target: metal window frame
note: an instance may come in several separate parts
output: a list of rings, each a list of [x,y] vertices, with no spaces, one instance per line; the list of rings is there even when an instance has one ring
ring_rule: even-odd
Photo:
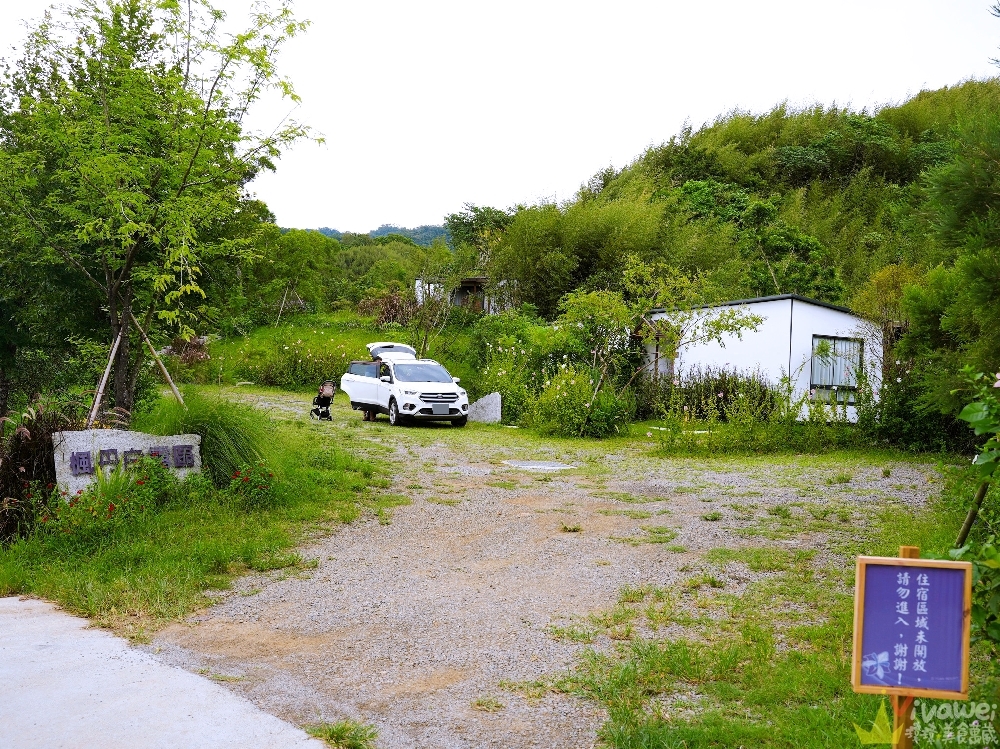
[[[857,385],[825,385],[815,383],[814,370],[816,339],[857,343],[859,347],[858,352],[858,374],[863,373],[865,362],[865,339],[845,336],[822,335],[813,333],[810,357],[810,391],[827,391],[833,393],[847,392],[849,396],[843,400],[843,404],[848,406],[855,405],[857,389]],[[838,395],[831,399],[834,405],[842,405]]]

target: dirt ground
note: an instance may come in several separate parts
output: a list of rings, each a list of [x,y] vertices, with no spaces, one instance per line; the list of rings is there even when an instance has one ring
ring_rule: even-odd
[[[655,458],[652,438],[612,442],[543,440],[511,428],[471,425],[463,430],[444,425],[392,428],[384,421],[370,425],[337,401],[334,423],[307,427],[339,433],[345,448],[389,463],[393,491],[413,501],[395,509],[388,525],[372,517],[339,529],[301,550],[318,565],[307,573],[254,575],[242,579],[207,610],[159,633],[148,649],[162,660],[212,677],[271,713],[301,725],[352,718],[379,728],[378,747],[493,748],[541,747],[575,749],[594,746],[604,714],[595,704],[562,694],[531,701],[503,684],[531,680],[569,668],[584,647],[611,647],[606,639],[589,646],[554,638],[549,630],[614,604],[622,587],[649,584],[665,587],[681,585],[709,549],[757,544],[823,548],[824,536],[796,518],[838,513],[846,523],[860,516],[865,504],[888,499],[920,504],[935,488],[936,475],[930,466],[796,457],[761,460],[702,461]],[[304,418],[307,399],[272,395],[263,403],[280,418]],[[754,576],[745,568],[732,564],[722,571],[729,589],[737,590]],[[556,471],[525,470],[504,461],[560,461],[572,468]]]

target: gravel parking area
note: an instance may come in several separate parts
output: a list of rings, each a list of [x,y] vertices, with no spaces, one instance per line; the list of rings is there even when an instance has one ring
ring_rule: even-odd
[[[825,538],[805,521],[839,514],[845,523],[856,519],[865,504],[887,500],[921,503],[937,486],[931,466],[906,463],[890,466],[797,459],[700,463],[651,457],[652,441],[617,442],[611,451],[596,442],[545,442],[505,428],[432,426],[392,429],[383,423],[359,424],[360,416],[338,404],[333,424],[310,428],[341,430],[350,449],[387,456],[395,466],[392,491],[410,497],[412,504],[394,509],[389,525],[370,518],[340,529],[301,551],[318,565],[307,573],[247,576],[202,614],[162,631],[148,648],[166,662],[209,675],[271,713],[300,725],[351,718],[379,727],[378,747],[493,748],[543,747],[592,748],[604,716],[595,705],[561,694],[532,701],[502,685],[539,678],[569,666],[585,645],[552,638],[548,627],[612,605],[625,585],[679,586],[708,549],[762,543],[821,547]],[[527,460],[559,461],[575,467],[543,473],[504,462]],[[666,530],[671,543],[650,542]],[[766,530],[767,540],[740,530]]]

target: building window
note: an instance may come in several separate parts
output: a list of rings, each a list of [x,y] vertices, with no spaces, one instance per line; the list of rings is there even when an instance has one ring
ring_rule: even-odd
[[[813,335],[812,347],[811,380],[810,388],[814,399],[826,402],[853,405],[857,389],[858,375],[861,371],[863,360],[863,341],[856,339]]]

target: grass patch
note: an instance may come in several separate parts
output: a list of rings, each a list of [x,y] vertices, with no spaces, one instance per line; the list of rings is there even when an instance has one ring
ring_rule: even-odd
[[[592,627],[577,623],[575,623],[567,626],[550,625],[546,630],[550,636],[557,640],[562,641],[584,643],[593,643],[597,633]]]
[[[714,522],[722,519],[723,515],[721,511],[711,511],[700,516],[700,519],[704,521]]]
[[[486,696],[478,698],[471,703],[472,708],[478,711],[485,712],[497,712],[503,710],[505,705],[496,698],[491,696]]]
[[[499,480],[497,481],[487,482],[487,486],[491,486],[508,490],[513,490],[519,488],[520,484],[514,481]]]
[[[425,501],[435,504],[449,506],[456,506],[461,504],[462,500],[456,499],[450,499],[435,497],[426,497]]]
[[[846,484],[852,481],[853,477],[850,473],[841,471],[826,479],[826,483],[829,485]]]
[[[648,519],[654,516],[652,512],[637,510],[598,510],[599,514],[607,516],[623,516],[632,519]]]
[[[378,736],[378,730],[373,726],[348,719],[333,723],[325,723],[306,727],[306,731],[312,736],[319,738],[335,749],[375,749],[375,742]]]
[[[583,531],[582,525],[578,524],[571,524],[561,523],[561,531],[569,533],[579,533]]]
[[[792,518],[792,511],[788,506],[781,504],[770,506],[767,510],[768,514],[772,515],[781,519],[788,520]]]
[[[268,423],[278,499],[270,506],[251,511],[196,476],[184,481],[162,506],[87,537],[41,531],[0,550],[0,595],[30,594],[56,601],[69,611],[95,619],[96,623],[138,640],[167,621],[176,620],[209,603],[205,591],[228,588],[232,578],[249,570],[265,571],[306,566],[293,549],[309,532],[354,520],[367,511],[384,517],[389,508],[402,502],[397,498],[381,496],[370,487],[376,477],[376,466],[337,447],[333,434],[284,422]]]
[[[705,556],[706,561],[724,565],[730,562],[742,562],[753,572],[779,572],[788,570],[794,558],[792,553],[785,549],[764,547],[750,547],[741,549],[733,549],[719,548],[710,550]]]

